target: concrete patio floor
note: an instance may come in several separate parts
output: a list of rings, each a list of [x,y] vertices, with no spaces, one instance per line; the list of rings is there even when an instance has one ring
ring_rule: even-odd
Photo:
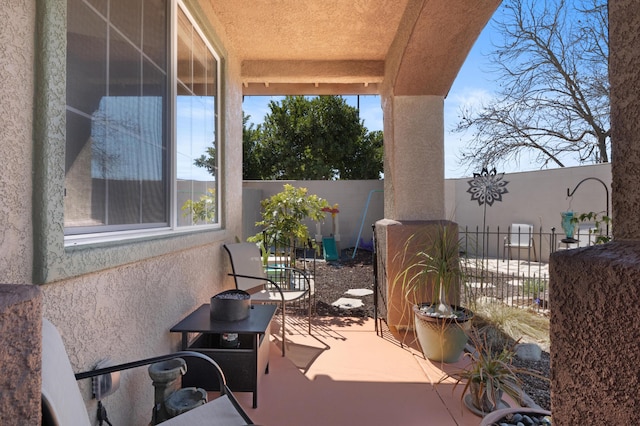
[[[313,335],[306,334],[306,320],[288,316],[286,344],[287,356],[281,357],[278,323],[273,323],[269,374],[263,376],[259,385],[257,409],[251,408],[252,398],[251,393],[236,393],[237,397],[255,423],[263,426],[392,425],[461,425],[478,425],[482,419],[463,406],[461,399],[462,384],[453,390],[453,380],[437,384],[446,371],[451,372],[464,366],[467,358],[463,356],[457,364],[441,364],[425,360],[410,334],[407,338],[409,345],[400,346],[402,336],[393,333],[383,324],[383,337],[376,334],[374,319],[326,317],[313,318]],[[513,400],[505,399],[513,406]]]

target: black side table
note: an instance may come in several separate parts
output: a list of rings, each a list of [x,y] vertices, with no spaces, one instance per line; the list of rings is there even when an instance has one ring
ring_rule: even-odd
[[[257,408],[257,389],[263,372],[268,374],[270,323],[277,309],[277,305],[251,305],[249,317],[240,321],[215,321],[210,319],[210,304],[203,304],[199,308],[170,329],[170,331],[182,333],[182,350],[191,350],[203,353],[215,360],[223,370],[229,387],[232,391],[245,392],[253,392],[253,408]],[[207,367],[205,361],[195,358],[187,360],[187,372],[183,377],[183,386],[193,386],[200,387],[208,391],[219,391],[217,378],[207,377]],[[238,333],[238,348],[225,348],[220,345],[220,336],[225,333]],[[199,333],[190,343],[189,338],[189,333]]]

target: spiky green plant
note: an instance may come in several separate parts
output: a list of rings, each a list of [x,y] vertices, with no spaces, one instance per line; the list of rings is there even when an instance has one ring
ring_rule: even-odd
[[[434,235],[425,236],[420,233],[412,234],[405,243],[403,251],[398,254],[402,256],[402,262],[407,265],[395,278],[394,285],[401,285],[405,301],[414,301],[417,295],[422,294],[429,281],[430,276],[433,280],[433,293],[430,301],[432,305],[424,308],[429,310],[428,314],[433,314],[443,318],[455,317],[455,314],[447,299],[451,286],[458,283],[463,276],[463,272],[459,259],[460,241],[457,234],[457,228],[443,224],[437,227]],[[423,243],[419,243],[423,239],[427,240]],[[417,245],[417,249],[413,248]]]
[[[455,381],[454,390],[460,383],[465,382],[464,388],[460,398],[463,399],[466,392],[470,391],[473,405],[484,413],[497,408],[503,394],[509,395],[516,401],[521,402],[522,396],[522,383],[517,374],[528,374],[545,380],[549,380],[537,372],[529,369],[519,368],[513,365],[514,349],[517,342],[512,345],[496,349],[487,341],[486,334],[480,331],[476,331],[470,336],[476,351],[464,354],[471,359],[468,367],[456,372],[447,374],[440,383],[452,377]],[[480,337],[481,333],[485,337]]]

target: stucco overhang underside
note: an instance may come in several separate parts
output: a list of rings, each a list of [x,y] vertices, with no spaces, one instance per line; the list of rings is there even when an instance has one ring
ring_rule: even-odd
[[[501,0],[344,0],[266,1],[245,0],[223,1],[198,0],[200,7],[217,32],[224,32],[230,48],[241,60],[241,78],[244,95],[392,94],[398,96],[438,95],[446,96],[471,47],[499,4]]]

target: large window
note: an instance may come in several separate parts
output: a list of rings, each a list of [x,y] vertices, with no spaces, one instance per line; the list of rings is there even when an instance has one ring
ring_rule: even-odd
[[[218,59],[187,15],[180,7],[176,8],[178,16],[169,18],[171,8],[168,0],[68,0],[67,37],[67,110],[65,178],[65,235],[80,235],[218,223],[218,209],[216,137],[217,117]],[[178,43],[170,43],[173,36]]]

